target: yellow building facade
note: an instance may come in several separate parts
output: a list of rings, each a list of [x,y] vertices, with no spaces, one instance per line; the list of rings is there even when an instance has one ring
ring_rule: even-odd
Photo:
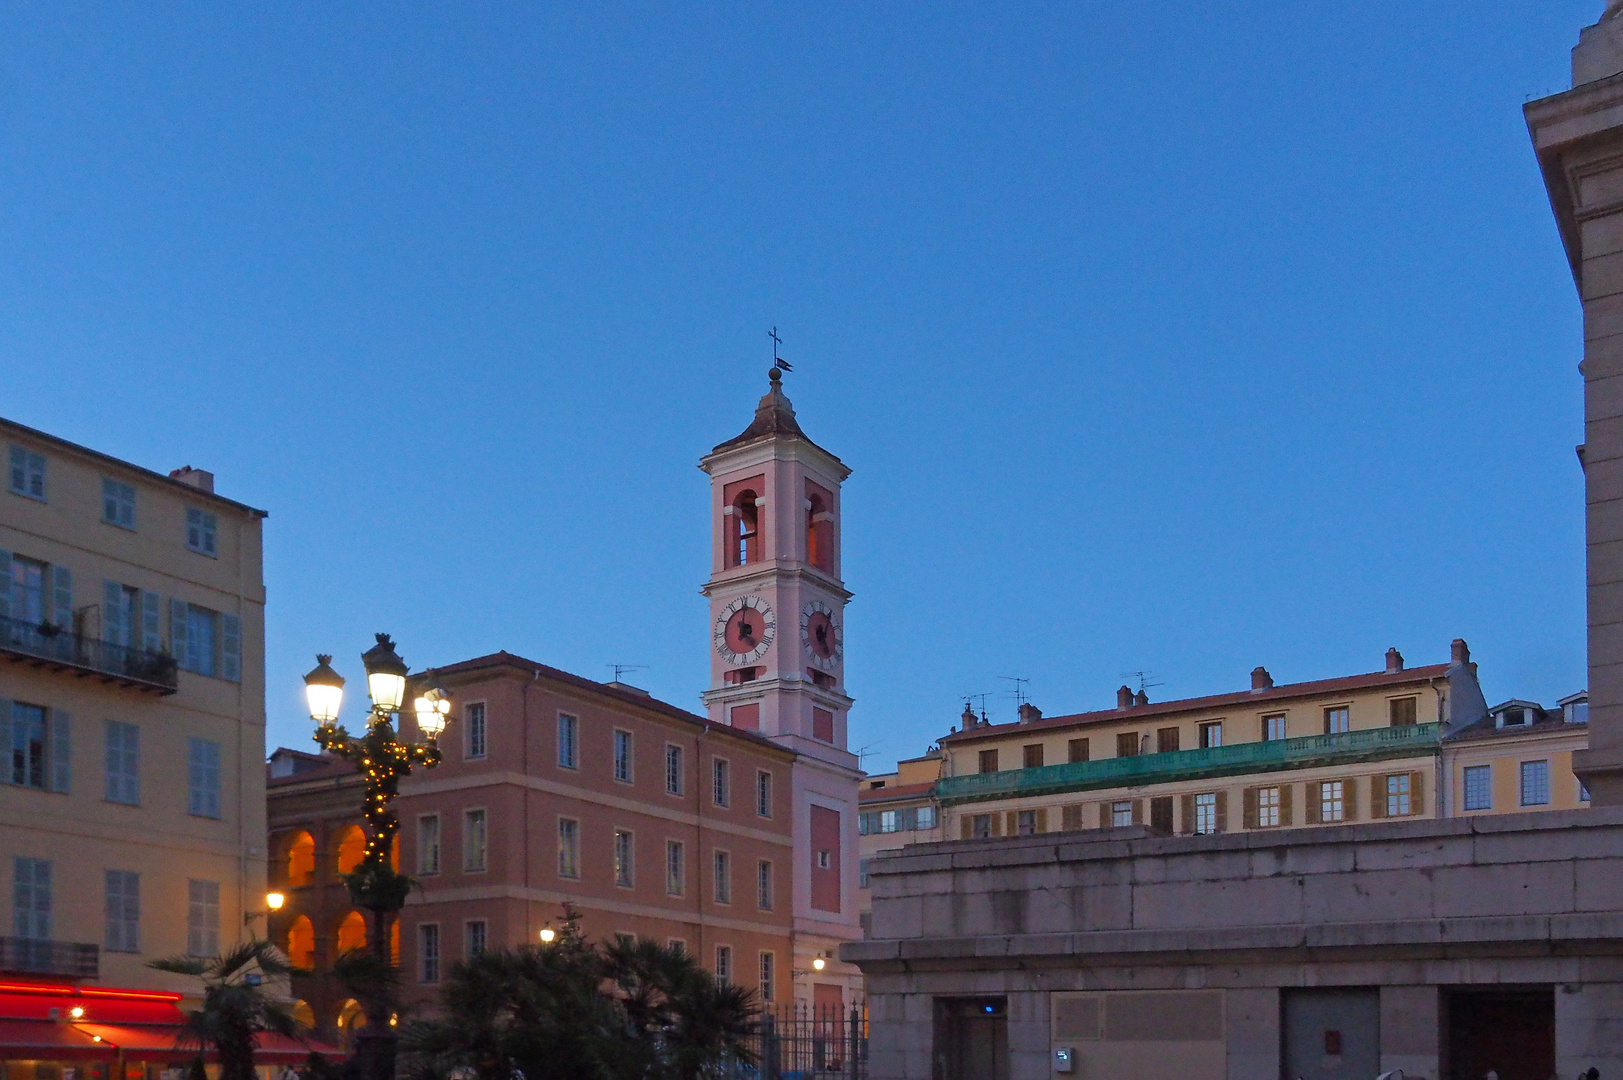
[[[0,496],[0,831],[0,895],[7,910],[0,931],[0,973],[196,992],[191,980],[151,971],[146,962],[177,953],[212,954],[249,934],[265,893],[264,644],[261,511],[214,494],[212,474],[187,467],[166,476],[8,421],[0,420],[7,470]]]

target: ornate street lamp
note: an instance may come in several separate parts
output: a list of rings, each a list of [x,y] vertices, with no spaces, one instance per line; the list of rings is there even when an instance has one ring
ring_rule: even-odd
[[[370,965],[380,973],[391,969],[390,932],[413,882],[391,865],[390,855],[400,822],[393,805],[401,779],[417,767],[431,768],[442,760],[436,741],[446,726],[451,706],[445,691],[435,682],[413,702],[418,728],[427,743],[404,743],[397,737],[394,722],[404,703],[409,669],[396,652],[389,634],[376,634],[376,645],[362,655],[371,702],[365,734],[357,739],[337,722],[345,682],[330,665],[331,655],[318,655],[318,666],[304,678],[310,713],[317,726],[313,737],[325,751],[350,762],[363,777],[366,848],[360,864],[343,878],[355,903],[368,912]],[[393,1080],[396,1041],[391,1022],[393,1011],[386,979],[377,979],[377,991],[362,995],[368,1023],[356,1035],[359,1073],[366,1080]]]

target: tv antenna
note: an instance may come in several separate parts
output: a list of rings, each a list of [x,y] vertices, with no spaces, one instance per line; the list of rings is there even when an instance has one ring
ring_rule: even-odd
[[[1017,702],[1017,708],[1024,705],[1029,699],[1025,689],[1026,684],[1030,682],[1030,678],[1020,677],[998,676],[999,680],[1010,681],[1013,685],[1012,689],[1005,692],[1005,696],[1013,696]]]
[[[1139,692],[1146,692],[1150,688],[1166,685],[1165,681],[1156,681],[1155,673],[1142,670],[1123,673],[1119,676],[1124,679],[1137,679]]]
[[[779,355],[779,347],[783,341],[774,325],[768,334],[773,343],[773,365],[775,369],[780,369],[785,372],[793,371],[791,364]]]
[[[871,743],[859,748],[856,753],[859,759],[859,771],[866,773],[864,765],[865,758],[873,752]]]
[[[634,664],[610,663],[605,665],[611,668],[613,672],[613,682],[620,683],[622,674],[635,671],[648,669],[648,665]]]

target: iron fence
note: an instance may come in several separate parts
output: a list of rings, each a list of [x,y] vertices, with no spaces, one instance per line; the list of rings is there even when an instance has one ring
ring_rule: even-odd
[[[47,622],[37,623],[0,617],[0,650],[36,660],[95,673],[165,693],[173,693],[178,686],[176,660],[166,654],[97,640]]]
[[[802,1003],[781,1006],[763,1011],[758,1023],[755,1048],[759,1066],[752,1072],[761,1080],[865,1080],[868,1076],[868,1032],[865,1005],[860,1001],[850,1006],[820,1006]]]
[[[95,945],[52,940],[11,937],[0,937],[0,972],[26,974],[65,976],[78,979],[96,979],[99,972],[99,947]]]

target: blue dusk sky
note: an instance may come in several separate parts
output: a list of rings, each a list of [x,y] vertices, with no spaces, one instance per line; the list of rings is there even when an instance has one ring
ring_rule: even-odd
[[[995,720],[1012,719],[1009,675],[1049,714],[1110,707],[1127,671],[1151,671],[1155,700],[1237,690],[1260,663],[1281,683],[1378,669],[1392,644],[1414,665],[1446,660],[1450,638],[1468,638],[1489,698],[1555,699],[1585,684],[1579,308],[1521,115],[1523,101],[1566,88],[1570,47],[1603,2],[1130,3],[717,5],[4,4],[0,18],[0,414],[150,467],[213,469],[222,494],[265,509],[269,743],[311,748],[299,681],[321,649],[353,678],[374,630],[392,630],[414,669],[504,649],[596,679],[614,662],[647,665],[626,679],[693,710],[708,678],[708,506],[700,455],[743,429],[765,387],[773,325],[795,370],[785,382],[806,432],[854,468],[843,501],[851,741],[872,771],[924,750],[978,693]]]

